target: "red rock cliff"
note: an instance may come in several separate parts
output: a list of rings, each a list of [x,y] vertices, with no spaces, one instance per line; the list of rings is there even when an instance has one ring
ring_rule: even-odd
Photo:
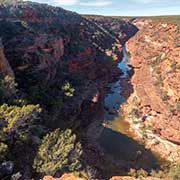
[[[134,68],[135,73],[131,81],[134,88],[134,94],[129,99],[129,113],[134,108],[138,109],[141,114],[137,121],[139,125],[132,128],[139,134],[141,130],[145,133],[142,136],[146,139],[147,147],[152,148],[170,161],[180,161],[178,153],[180,142],[180,112],[178,106],[180,98],[180,73],[179,69],[180,61],[180,57],[179,53],[180,49],[178,45],[177,37],[179,37],[179,33],[177,30],[177,26],[169,23],[160,23],[145,19],[136,20],[135,24],[139,27],[140,31],[127,43],[127,47],[131,54],[131,64]],[[137,100],[133,108],[133,101]]]
[[[10,66],[8,61],[5,56],[4,52],[4,48],[2,43],[0,38],[0,72],[1,72],[3,76],[8,76],[6,75],[13,77],[14,77],[14,75],[13,71]]]

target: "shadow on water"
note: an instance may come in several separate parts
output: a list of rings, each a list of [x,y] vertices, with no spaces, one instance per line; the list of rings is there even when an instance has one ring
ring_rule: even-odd
[[[156,157],[152,154],[152,152],[146,149],[145,148],[144,146],[137,143],[136,141],[129,137],[123,134],[112,130],[113,129],[105,128],[102,133],[100,139],[100,144],[103,146],[107,153],[108,153],[114,156],[114,158],[118,158],[120,160],[126,161],[128,165],[129,162],[130,167],[127,167],[128,170],[128,168],[141,169],[141,168],[149,172],[153,169],[158,169],[159,167]]]
[[[122,62],[119,63],[118,67],[123,71],[123,75],[119,77],[119,79],[115,82],[110,83],[109,86],[110,91],[107,94],[105,98],[104,122],[104,128],[101,133],[99,137],[99,142],[100,146],[104,149],[108,156],[112,156],[115,161],[120,161],[125,163],[124,168],[125,175],[127,175],[130,169],[132,168],[137,170],[142,168],[148,172],[151,172],[151,170],[157,170],[160,168],[160,164],[158,160],[154,154],[143,146],[133,139],[132,133],[128,131],[129,127],[129,124],[123,120],[123,117],[121,117],[121,112],[120,108],[122,104],[126,102],[128,97],[133,93],[133,87],[130,80],[134,72],[132,67],[128,63],[130,59],[127,54],[125,45],[123,48],[123,53],[124,57]],[[106,178],[110,178],[111,176],[122,175],[122,173],[117,172],[111,169],[106,168],[106,171],[110,172],[105,172]]]

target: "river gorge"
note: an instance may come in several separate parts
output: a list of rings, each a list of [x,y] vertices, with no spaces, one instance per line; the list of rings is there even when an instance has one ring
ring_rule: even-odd
[[[0,179],[23,180],[36,179],[52,180],[62,176],[61,180],[67,179],[74,180],[80,179],[97,180],[137,180],[136,178],[147,180],[158,180],[162,178],[179,179],[180,163],[180,70],[180,47],[179,26],[171,21],[161,19],[117,17],[79,14],[59,7],[33,2],[17,0],[0,0]],[[176,20],[176,16],[169,19]]]
[[[130,53],[126,51],[126,46],[123,46],[123,56],[122,61],[119,62],[118,67],[121,71],[121,75],[110,83],[106,88],[106,93],[104,101],[104,110],[99,111],[103,111],[98,119],[89,126],[89,130],[87,131],[90,141],[93,139],[93,144],[94,142],[98,148],[99,145],[104,154],[103,157],[109,159],[109,167],[114,166],[114,167],[118,166],[122,168],[127,167],[121,171],[127,172],[132,170],[130,169],[142,169],[148,172],[157,171],[168,166],[168,163],[158,155],[155,153],[151,152],[151,150],[146,148],[144,142],[137,141],[134,133],[130,130],[130,126],[129,122],[125,121],[121,108],[126,102],[128,97],[127,94],[130,95],[131,89],[128,90],[127,87],[131,88],[130,84],[130,80],[133,74],[133,69],[130,64]],[[120,175],[119,172],[115,172],[110,168],[105,168],[106,173],[104,171],[106,177],[111,177],[112,170],[114,175]],[[123,93],[124,90],[129,91],[129,93]],[[127,88],[125,90],[123,86]]]

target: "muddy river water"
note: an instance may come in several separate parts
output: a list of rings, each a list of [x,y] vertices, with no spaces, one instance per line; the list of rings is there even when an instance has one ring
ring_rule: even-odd
[[[118,68],[119,68],[123,71],[123,75],[119,76],[118,80],[114,82],[109,84],[109,88],[110,90],[107,94],[105,100],[104,124],[104,128],[101,133],[99,137],[99,143],[107,153],[111,155],[117,159],[124,160],[130,162],[136,166],[132,167],[138,169],[142,168],[150,172],[153,169],[159,169],[159,163],[158,159],[152,152],[148,150],[141,144],[132,139],[133,135],[129,130],[129,124],[123,120],[123,118],[120,112],[120,106],[127,101],[125,97],[121,95],[122,88],[121,85],[121,81],[124,79],[130,79],[129,70],[131,69],[128,63],[130,59],[127,54],[125,45],[123,48],[123,60],[118,64]]]

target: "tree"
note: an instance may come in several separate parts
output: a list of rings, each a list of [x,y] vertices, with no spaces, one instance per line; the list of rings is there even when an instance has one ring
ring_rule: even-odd
[[[5,143],[1,142],[0,143],[0,162],[4,160],[8,152],[8,147]]]
[[[6,76],[0,80],[0,100],[3,102],[11,101],[16,97],[17,93],[17,83],[16,83],[14,78],[10,76]]]
[[[39,114],[41,111],[41,107],[40,109],[39,105],[27,105],[22,107],[16,106],[9,106],[6,104],[4,104],[0,106],[0,117],[5,125],[4,126],[3,131],[8,131],[12,129],[13,128],[17,129],[17,128],[21,126],[22,127],[33,122],[34,121],[39,118]]]
[[[33,168],[39,173],[43,173],[45,174],[54,176],[56,173],[61,174],[65,172],[72,172],[80,170],[81,168],[80,155],[81,157],[82,152],[80,143],[76,141],[76,135],[71,133],[73,132],[69,129],[62,131],[59,129],[55,130],[55,131],[48,134],[43,138],[42,143],[39,148],[36,158],[35,157]]]
[[[62,88],[63,91],[66,97],[71,97],[75,94],[74,93],[75,90],[69,82],[66,82]]]

